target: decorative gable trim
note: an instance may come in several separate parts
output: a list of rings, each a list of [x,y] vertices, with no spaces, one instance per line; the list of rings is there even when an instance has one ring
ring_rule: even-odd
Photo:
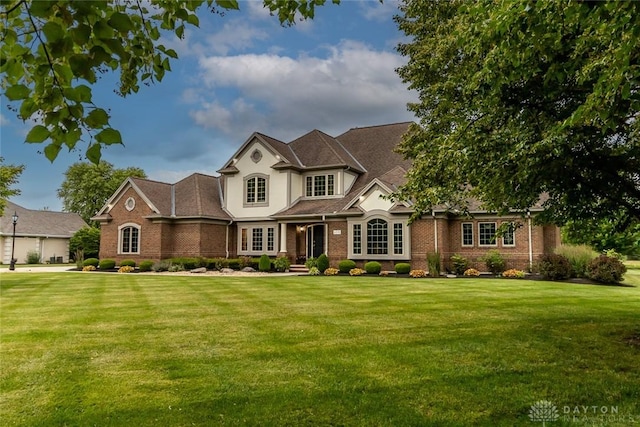
[[[129,176],[119,187],[101,209],[94,218],[97,218],[105,215],[109,213],[113,206],[117,204],[124,194],[131,187],[149,207],[151,210],[157,214],[160,214],[160,211],[142,191]]]
[[[291,161],[281,154],[279,150],[275,149],[260,133],[254,132],[245,142],[233,155],[230,160],[229,159],[220,170],[216,171],[221,174],[234,174],[238,173],[238,169],[235,166],[238,158],[241,157],[250,145],[257,141],[259,143],[275,157],[279,159],[278,164],[291,164]]]

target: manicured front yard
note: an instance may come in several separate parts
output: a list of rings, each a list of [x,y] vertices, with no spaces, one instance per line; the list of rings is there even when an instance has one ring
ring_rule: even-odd
[[[74,273],[44,274],[1,274],[0,418],[3,425],[120,425],[124,426],[251,425],[377,425],[392,426],[543,425],[528,418],[533,403],[545,399],[557,406],[559,419],[546,425],[586,425],[597,418],[605,421],[596,425],[621,426],[640,421],[640,287],[614,287],[496,279],[413,279],[354,277],[266,277],[234,278]],[[576,407],[598,407],[597,413],[575,413]],[[608,408],[606,418],[601,417],[602,408]]]

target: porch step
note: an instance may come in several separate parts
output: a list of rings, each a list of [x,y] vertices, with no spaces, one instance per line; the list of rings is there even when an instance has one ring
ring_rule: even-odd
[[[289,271],[295,273],[308,273],[309,271],[307,267],[305,265],[301,264],[293,264],[289,266]]]

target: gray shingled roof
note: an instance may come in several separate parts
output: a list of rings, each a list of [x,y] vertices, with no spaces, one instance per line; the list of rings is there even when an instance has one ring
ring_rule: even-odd
[[[348,167],[362,173],[364,171],[361,165],[354,158],[337,140],[323,132],[314,130],[289,143],[289,145],[297,155],[301,162],[306,168],[337,167]]]
[[[61,212],[27,209],[9,201],[0,220],[0,232],[4,235],[12,235],[13,231],[12,217],[15,212],[18,216],[18,221],[16,227],[16,236],[66,237],[70,237],[80,229],[87,226],[83,219],[76,213]]]
[[[159,211],[160,216],[169,217],[173,215],[180,217],[204,217],[229,220],[229,215],[222,209],[219,180],[222,178],[195,173],[172,185],[167,183],[138,178],[130,179]],[[172,186],[174,189],[175,205],[172,207]]]

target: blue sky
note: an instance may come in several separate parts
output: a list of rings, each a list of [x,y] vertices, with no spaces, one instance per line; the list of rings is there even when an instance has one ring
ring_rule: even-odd
[[[398,13],[396,1],[344,1],[338,6],[330,4],[316,9],[316,18],[285,29],[263,8],[261,1],[242,1],[239,11],[229,11],[222,17],[204,10],[199,13],[201,26],[187,31],[184,41],[168,36],[163,42],[177,51],[180,58],[172,62],[172,69],[159,84],[141,88],[138,93],[123,99],[113,93],[117,76],[106,76],[94,86],[94,103],[111,111],[111,125],[121,132],[125,146],[113,146],[103,149],[103,159],[120,168],[135,166],[143,168],[150,179],[168,182],[175,182],[195,172],[214,175],[255,130],[287,142],[315,128],[335,136],[351,128],[413,120],[413,115],[407,111],[406,103],[416,100],[416,94],[408,91],[394,70],[406,62],[394,49],[403,38],[392,18]],[[23,193],[11,200],[27,208],[61,210],[63,205],[56,195],[69,165],[84,160],[83,151],[61,152],[53,164],[40,153],[45,144],[27,144],[23,142],[28,129],[7,107],[3,96],[0,120],[1,154],[7,163],[26,165],[18,187]]]

